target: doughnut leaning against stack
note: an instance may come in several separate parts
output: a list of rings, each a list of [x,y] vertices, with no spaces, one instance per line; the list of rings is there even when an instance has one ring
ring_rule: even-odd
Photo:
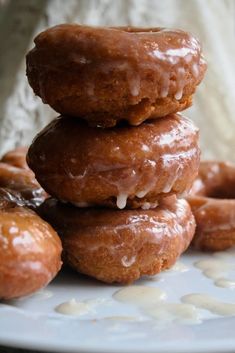
[[[61,266],[61,254],[62,248],[60,239],[57,234],[50,225],[43,220],[33,211],[47,196],[47,195],[37,182],[26,164],[25,158],[26,150],[21,148],[10,152],[3,157],[0,162],[0,266],[0,299],[11,299],[31,294],[44,287],[55,277]]]
[[[201,162],[199,170],[199,174],[194,183],[187,199],[191,207],[196,220],[197,227],[195,235],[193,239],[192,245],[197,249],[209,251],[219,251],[227,249],[235,245],[235,165],[228,162],[219,162],[212,161],[208,162]]]
[[[27,74],[29,82],[36,94],[62,115],[53,121],[37,135],[28,151],[27,162],[41,185],[55,199],[48,199],[39,208],[40,213],[58,232],[62,239],[65,261],[78,271],[106,282],[130,283],[145,274],[153,275],[173,265],[178,257],[188,246],[194,234],[195,222],[187,201],[176,199],[188,192],[197,174],[199,165],[198,129],[186,118],[177,113],[190,105],[194,91],[204,76],[206,66],[198,41],[186,32],[159,28],[142,29],[129,27],[99,28],[75,25],[59,25],[43,32],[35,38],[35,47],[27,54]]]

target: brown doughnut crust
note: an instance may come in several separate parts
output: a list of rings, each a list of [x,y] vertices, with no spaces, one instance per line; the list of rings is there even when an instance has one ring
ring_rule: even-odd
[[[22,193],[18,191],[0,187],[0,207],[4,207],[9,205],[13,206],[17,205],[18,206],[25,206],[26,201],[25,200],[22,196]]]
[[[26,156],[28,149],[28,147],[24,146],[20,147],[18,147],[8,152],[2,157],[1,162],[9,164],[16,167],[25,169],[29,169],[29,168],[26,161]]]
[[[47,199],[40,207],[40,213],[58,232],[62,239],[65,261],[77,271],[108,283],[116,282],[125,283],[130,283],[145,275],[153,275],[171,267],[180,255],[188,246],[194,234],[195,222],[188,203],[184,200],[177,200],[175,195],[164,200],[160,206],[155,209],[147,210],[122,210],[100,209],[80,209],[71,205],[63,204],[54,199]]]
[[[156,207],[156,202],[163,197],[172,194],[179,195],[189,190],[198,172],[199,161],[198,130],[189,119],[175,114],[163,119],[158,119],[146,122],[136,127],[131,127],[127,125],[108,129],[90,127],[84,122],[74,118],[68,119],[61,117],[54,120],[41,132],[37,135],[29,149],[27,157],[28,164],[35,174],[38,181],[49,194],[62,201],[68,201],[79,207],[95,205],[124,208],[127,200],[127,206],[131,208],[144,207],[142,208]]]
[[[6,193],[3,197],[4,190],[0,188],[0,282],[0,299],[11,299],[31,294],[47,285],[55,276],[61,267],[61,253],[62,249],[61,242],[58,236],[51,226],[44,221],[34,212],[24,207],[20,207],[13,204],[11,198],[8,203]]]
[[[192,244],[195,248],[208,251],[222,251],[235,245],[235,165],[227,162],[201,162],[198,176],[193,185],[190,195],[187,199],[190,204],[196,220],[196,232]]]
[[[11,151],[4,155],[0,161],[0,188],[4,188],[7,189],[8,197],[13,199],[19,206],[27,206],[31,208],[36,208],[39,204],[43,202],[48,195],[41,187],[36,180],[33,172],[29,168],[26,162],[26,154],[28,149],[25,147],[21,147]]]
[[[27,74],[29,82],[35,93],[42,98],[43,102],[48,104],[59,113],[86,119],[90,125],[108,127],[115,126],[118,121],[125,119],[132,125],[138,125],[148,118],[162,117],[187,108],[192,102],[192,96],[197,86],[203,78],[206,68],[206,64],[201,52],[201,48],[199,42],[187,32],[162,28],[108,27],[99,28],[69,24],[65,24],[50,28],[38,35],[35,39],[35,47],[27,54]]]

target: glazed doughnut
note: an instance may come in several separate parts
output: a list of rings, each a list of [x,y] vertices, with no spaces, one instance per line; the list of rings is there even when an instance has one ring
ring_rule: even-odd
[[[29,147],[18,147],[8,152],[2,157],[1,162],[9,164],[16,167],[25,169],[29,169],[29,168],[26,161],[26,156],[28,148]]]
[[[17,206],[25,206],[26,202],[24,197],[23,197],[21,192],[14,190],[9,189],[0,187],[0,208],[3,207],[12,205],[11,206],[19,205]]]
[[[209,251],[217,251],[224,250],[235,245],[235,164],[224,162],[202,162],[200,166],[198,178],[195,180],[189,197],[187,198],[192,208],[197,224],[195,236],[193,240],[193,245],[195,248]]]
[[[27,165],[26,160],[27,147],[22,147],[22,148],[18,148],[5,154],[0,161],[0,188],[4,188],[7,189],[8,195],[10,197],[20,206],[27,206],[31,208],[36,208],[39,204],[43,202],[48,195],[46,193],[41,187],[36,180],[34,174]]]
[[[179,195],[189,190],[198,172],[199,161],[198,130],[191,121],[176,114],[162,119],[157,119],[146,122],[137,127],[123,126],[107,129],[90,127],[84,122],[74,118],[67,119],[60,117],[52,121],[43,131],[38,134],[29,149],[27,157],[28,164],[34,172],[39,183],[49,194],[62,201],[70,202],[79,207],[99,205],[122,208],[126,206],[133,208],[141,207],[145,208],[156,207],[157,201],[161,198],[171,194]]]
[[[125,283],[130,283],[145,275],[153,275],[172,266],[180,255],[188,246],[193,236],[195,228],[195,222],[188,203],[182,199],[178,201],[174,195],[165,199],[156,209],[146,210],[117,210],[96,208],[80,209],[71,205],[61,203],[54,199],[47,199],[40,207],[40,214],[58,231],[62,240],[65,262],[79,272],[108,283],[116,282]]]
[[[0,192],[0,289],[0,299],[9,299],[16,298],[30,294],[40,289],[45,286],[52,280],[59,270],[61,266],[61,253],[62,249],[61,242],[57,234],[51,226],[44,221],[34,212],[24,207],[20,207],[15,204],[11,198],[7,199],[8,194],[1,187]]]
[[[200,43],[191,34],[178,30],[171,30],[163,28],[145,28],[125,27],[99,28],[69,24],[65,24],[50,28],[38,35],[35,39],[35,47],[27,54],[27,74],[29,82],[35,93],[42,98],[43,102],[48,104],[60,114],[86,119],[90,125],[108,127],[116,125],[117,121],[125,119],[132,125],[138,125],[148,118],[162,117],[182,110],[191,105],[194,91],[203,78],[206,68],[206,64],[201,52]]]

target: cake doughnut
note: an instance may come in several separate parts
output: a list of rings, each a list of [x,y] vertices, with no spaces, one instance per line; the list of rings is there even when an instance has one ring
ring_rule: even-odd
[[[224,162],[202,162],[200,166],[198,178],[195,181],[189,196],[187,199],[190,204],[196,220],[196,232],[192,243],[195,248],[208,251],[217,251],[224,250],[235,245],[235,164]]]
[[[11,299],[31,294],[47,285],[55,276],[61,267],[61,254],[62,248],[60,239],[55,231],[33,211],[25,207],[20,207],[15,204],[11,198],[7,201],[7,190],[4,194],[4,189],[0,188],[0,285],[0,299]]]
[[[0,188],[6,188],[8,195],[8,197],[13,199],[19,206],[27,206],[31,208],[36,208],[39,204],[43,202],[48,195],[47,194],[38,183],[35,178],[34,174],[29,168],[26,162],[26,158],[27,148],[23,147],[15,150],[11,151],[4,155],[0,161]]]
[[[28,149],[28,147],[22,146],[23,147],[18,147],[8,152],[2,157],[1,162],[9,164],[16,167],[25,169],[29,169],[29,168],[26,161],[26,156]]]
[[[173,194],[179,195],[189,190],[198,172],[199,161],[198,130],[191,121],[178,114],[174,114],[165,118],[145,122],[139,126],[133,127],[126,125],[108,129],[89,127],[86,123],[75,118],[68,119],[61,117],[54,120],[42,131],[37,135],[29,149],[27,157],[28,164],[34,172],[39,183],[49,194],[62,201],[70,202],[79,207],[93,206],[95,205],[122,208],[126,206],[133,208],[155,208],[160,198]]]
[[[7,189],[9,188],[0,187],[0,207],[6,207],[4,206],[9,205],[16,206],[14,205],[22,206],[26,206],[26,201],[21,192],[15,190]]]
[[[40,96],[45,103],[61,114],[86,119],[91,126],[113,127],[119,121],[125,119],[132,125],[138,125],[148,118],[162,117],[185,109],[192,104],[192,95],[204,76],[206,65],[199,42],[187,32],[162,28],[106,27],[97,27],[82,26],[75,24],[63,24],[48,29],[38,35],[34,40],[35,46],[28,54],[26,59],[28,80],[36,95]]]
[[[39,212],[57,231],[61,236],[64,254],[64,261],[79,272],[93,277],[104,282],[110,283],[115,282],[130,283],[145,275],[153,275],[171,267],[180,255],[188,246],[193,236],[195,228],[195,221],[188,203],[182,199],[178,201],[174,195],[165,199],[156,209],[146,210],[116,210],[101,208],[80,209],[71,205],[61,203],[55,199],[48,198],[39,208]]]

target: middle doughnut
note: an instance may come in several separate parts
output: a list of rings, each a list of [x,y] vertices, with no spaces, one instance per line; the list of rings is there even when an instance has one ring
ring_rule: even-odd
[[[145,209],[155,207],[162,197],[172,194],[180,195],[189,190],[198,172],[200,151],[198,145],[198,130],[191,121],[178,114],[173,114],[165,118],[146,122],[136,127],[131,127],[124,125],[108,129],[90,127],[85,123],[73,118],[68,119],[60,117],[54,120],[42,131],[36,137],[29,149],[27,157],[27,161],[30,167],[34,172],[38,181],[49,194],[60,200],[72,203],[79,207],[98,205],[122,208],[126,206],[133,208],[141,207]]]

